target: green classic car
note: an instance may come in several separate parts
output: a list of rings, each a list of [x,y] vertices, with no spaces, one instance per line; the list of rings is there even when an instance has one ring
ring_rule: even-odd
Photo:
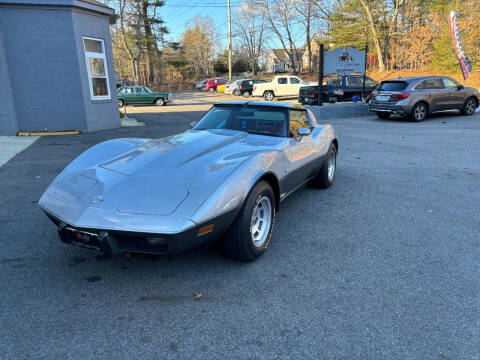
[[[118,104],[120,108],[126,104],[154,104],[158,106],[165,106],[169,102],[171,102],[171,94],[167,93],[159,92],[160,93],[152,92],[148,87],[132,86],[128,86],[126,87],[122,87],[117,90],[118,100]]]

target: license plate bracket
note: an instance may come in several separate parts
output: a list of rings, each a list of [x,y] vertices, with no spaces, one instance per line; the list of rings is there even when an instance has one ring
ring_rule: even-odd
[[[377,101],[381,101],[385,102],[390,100],[390,96],[388,95],[377,95],[376,99]]]

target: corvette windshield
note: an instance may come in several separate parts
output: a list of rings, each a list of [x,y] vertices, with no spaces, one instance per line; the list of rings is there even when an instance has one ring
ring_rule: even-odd
[[[241,106],[215,106],[202,118],[194,128],[195,130],[216,129],[227,129],[243,131],[253,134],[280,137],[286,137],[287,121],[287,109],[277,108],[270,109],[266,108],[247,107]]]

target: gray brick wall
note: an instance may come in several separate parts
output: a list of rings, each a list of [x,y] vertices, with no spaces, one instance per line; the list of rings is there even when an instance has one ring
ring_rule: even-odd
[[[0,125],[0,133],[11,133],[16,128],[21,131],[64,130],[74,129],[84,131],[90,131],[118,127],[120,123],[116,101],[115,85],[109,26],[109,17],[74,7],[7,5],[0,4],[0,28],[2,34],[6,68],[10,78],[10,89],[13,97],[16,122],[12,121],[12,111],[1,110],[8,115],[5,121],[9,125]],[[93,102],[90,97],[82,35],[105,39],[110,85],[112,96],[111,100]],[[3,68],[0,60],[0,75]],[[0,123],[4,123],[3,115]]]

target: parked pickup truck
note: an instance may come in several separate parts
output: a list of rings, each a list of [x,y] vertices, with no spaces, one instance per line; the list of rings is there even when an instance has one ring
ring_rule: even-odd
[[[336,76],[328,76],[324,81],[322,97],[322,102],[327,102],[330,98],[334,97],[336,101],[351,101],[355,94],[360,100],[362,96],[363,82],[363,75],[356,75],[340,76],[334,75]],[[312,105],[318,105],[318,99],[319,85],[314,86],[304,86],[300,88],[299,95],[299,102],[303,104]],[[367,76],[365,83],[365,91],[366,97],[378,86],[378,82]]]
[[[269,82],[262,83],[258,83],[253,86],[253,91],[252,96],[263,97],[267,101],[272,101],[276,97],[297,97],[299,93],[300,87],[304,86],[306,82],[295,76],[284,75],[286,76],[276,76]]]

